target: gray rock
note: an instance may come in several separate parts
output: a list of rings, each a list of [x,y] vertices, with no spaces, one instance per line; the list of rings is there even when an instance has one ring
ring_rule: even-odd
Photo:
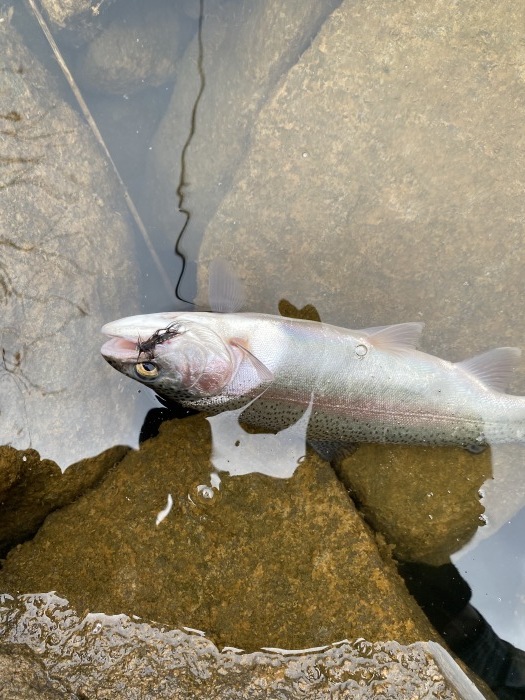
[[[228,190],[233,173],[249,142],[252,125],[258,111],[283,73],[296,62],[314,36],[325,18],[339,1],[295,0],[284,3],[274,0],[256,0],[247,4],[224,0],[205,2],[202,35],[202,77],[205,87],[199,100],[201,81],[199,73],[199,43],[197,37],[189,46],[180,64],[177,81],[170,106],[154,140],[146,204],[150,209],[153,222],[169,235],[173,232],[174,222],[181,220],[176,193],[181,177],[184,181],[184,208],[191,212],[190,227],[186,230],[185,243],[191,256],[195,255],[203,228]],[[181,172],[181,154],[188,140],[184,155],[184,173]],[[194,107],[196,120],[192,125]]]
[[[61,97],[54,80],[23,45],[13,28],[0,24],[0,63],[4,82],[0,96],[0,128],[2,143],[0,186],[0,349],[0,442],[21,449],[33,447],[44,457],[53,459],[62,467],[119,443],[136,444],[136,390],[120,381],[99,356],[101,323],[136,309],[138,296],[132,232],[117,183],[87,126]]]
[[[145,700],[218,698],[234,700],[295,699],[314,696],[318,700],[341,700],[350,697],[360,700],[376,699],[381,688],[382,697],[480,700],[493,697],[485,687],[483,696],[445,650],[435,643],[416,643],[406,647],[393,641],[371,644],[362,639],[353,643],[345,642],[305,653],[260,651],[249,654],[233,649],[219,651],[211,641],[199,635],[131,620],[123,615],[112,617],[98,613],[88,613],[81,616],[69,608],[67,601],[51,593],[4,600],[0,613],[0,629],[6,642],[22,641],[38,653],[48,673],[56,680],[66,682],[81,697],[103,697],[108,699]]]

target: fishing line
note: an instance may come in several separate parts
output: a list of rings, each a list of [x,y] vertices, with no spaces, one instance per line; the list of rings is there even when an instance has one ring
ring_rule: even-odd
[[[186,257],[182,251],[180,246],[181,242],[190,220],[190,211],[184,207],[184,189],[188,183],[186,181],[186,154],[193,138],[196,132],[196,119],[198,106],[205,88],[205,78],[203,64],[203,57],[204,51],[202,34],[204,14],[204,0],[199,0],[199,16],[197,36],[198,46],[198,50],[197,67],[199,79],[199,89],[192,109],[190,123],[190,131],[188,137],[185,142],[181,154],[181,170],[179,182],[176,192],[178,199],[178,209],[187,218],[181,229],[177,237],[174,250],[176,255],[181,259],[182,267],[177,284],[175,288],[175,294],[176,298],[183,302],[195,305],[194,301],[190,301],[181,296],[179,291],[184,275],[187,264]]]

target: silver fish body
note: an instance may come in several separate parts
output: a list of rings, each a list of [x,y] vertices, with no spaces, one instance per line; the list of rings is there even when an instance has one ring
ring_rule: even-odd
[[[515,348],[499,348],[461,363],[452,363],[414,349],[423,326],[419,322],[356,331],[316,322],[252,313],[175,312],[131,317],[107,324],[101,331],[113,338],[102,347],[102,354],[116,369],[152,387],[161,396],[211,414],[246,406],[241,420],[272,431],[282,430],[298,420],[310,406],[311,410],[307,435],[310,440],[342,443],[375,442],[466,446],[525,441],[525,397],[504,394],[504,386],[521,351]]]

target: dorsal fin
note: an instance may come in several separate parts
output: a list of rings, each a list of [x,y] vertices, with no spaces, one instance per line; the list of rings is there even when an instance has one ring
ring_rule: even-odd
[[[243,306],[245,297],[243,284],[234,272],[231,265],[225,260],[221,258],[215,258],[209,265],[208,291],[209,303],[212,311],[222,313],[231,313],[239,311]]]
[[[373,346],[384,350],[399,351],[414,350],[418,343],[425,324],[419,322],[408,322],[389,326],[375,327],[361,330],[361,332],[366,335]]]
[[[463,361],[456,364],[475,378],[488,388],[503,392],[506,391],[508,382],[517,363],[521,355],[521,349],[514,347],[499,347]]]

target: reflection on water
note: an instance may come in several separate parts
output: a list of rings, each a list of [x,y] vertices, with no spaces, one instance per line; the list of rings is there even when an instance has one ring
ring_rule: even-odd
[[[245,408],[228,411],[208,419],[211,427],[213,448],[211,458],[212,464],[219,472],[223,471],[233,476],[254,473],[264,474],[277,478],[291,478],[306,454],[306,433],[312,410],[311,405],[297,422],[275,434],[271,433],[250,434],[243,429],[239,421]]]
[[[453,557],[453,561],[470,583],[473,590],[472,605],[483,611],[499,635],[521,649],[525,649],[525,600],[523,592],[525,585],[525,566],[523,558],[523,536],[525,521],[525,508],[518,512],[502,525],[501,529],[488,540],[480,541],[475,548],[468,548],[467,553],[460,552]]]
[[[160,408],[150,394],[104,365],[99,355],[99,326],[120,316],[181,308],[172,291],[189,300],[203,284],[210,259],[228,257],[242,277],[250,310],[274,313],[282,296],[316,307],[323,319],[347,327],[383,326],[402,321],[427,322],[424,350],[459,361],[495,345],[522,346],[525,335],[514,311],[525,303],[521,256],[523,218],[521,137],[523,72],[519,30],[525,20],[523,8],[485,2],[448,11],[393,3],[386,15],[372,4],[359,13],[349,1],[324,3],[215,0],[93,3],[93,13],[60,17],[46,0],[41,4],[62,58],[118,169],[117,177],[56,68],[32,13],[17,6],[0,17],[4,87],[0,96],[2,228],[0,235],[0,303],[2,307],[0,378],[0,442],[24,450],[31,447],[65,467],[120,443],[136,446],[141,441],[156,434],[163,419],[187,415],[185,408]],[[349,456],[334,450],[344,523],[354,502],[370,526],[386,538],[422,608],[451,646],[504,697],[517,697],[523,685],[521,656],[500,640],[525,648],[521,535],[524,503],[522,449],[501,447],[474,457],[448,447],[431,450],[365,445]],[[287,544],[313,553],[283,574],[282,541],[274,529],[276,514],[269,502],[259,541],[274,540],[257,576],[273,572],[262,594],[246,589],[257,622],[274,587],[285,597],[272,603],[283,618],[299,605],[313,624],[303,640],[324,635],[336,603],[354,569],[330,559],[327,533],[337,528],[323,499],[339,493],[328,466],[303,464],[307,412],[279,433],[248,433],[237,422],[241,409],[209,418],[214,446],[196,467],[195,453],[208,428],[187,422],[186,454],[164,445],[158,462],[174,471],[140,471],[147,512],[131,510],[123,480],[116,491],[128,519],[105,522],[114,538],[143,518],[156,577],[174,576],[173,600],[192,578],[199,583],[181,595],[207,632],[206,620],[235,634],[249,619],[229,628],[219,612],[229,599],[217,601],[206,570],[219,548],[225,570],[232,566],[216,529],[234,539],[256,526],[259,499],[271,492],[286,513],[296,480],[315,473],[318,488],[296,496],[297,522],[305,499],[321,509],[307,511],[307,532]],[[62,477],[33,453],[2,450],[1,496],[11,523],[0,527],[4,550],[33,535],[48,514],[74,501],[105,478],[124,453],[111,452],[66,471]],[[147,555],[130,541],[118,564],[106,539],[93,556],[62,552],[80,579],[108,559],[121,602],[105,598],[104,586],[89,591],[89,605],[143,605],[148,613],[154,584],[141,578]],[[203,561],[187,556],[187,576],[166,561],[160,543],[181,511],[200,537],[190,540]],[[312,576],[333,593],[291,605]],[[102,528],[99,509],[83,513],[90,539]],[[407,639],[428,632],[410,605],[404,617],[415,621]],[[456,599],[444,595],[458,571],[466,579]],[[231,476],[247,488],[231,512]],[[511,379],[512,393],[525,394],[523,370]],[[284,477],[276,493],[257,473]],[[327,360],[323,350],[310,358],[313,373]],[[341,531],[340,547],[356,539],[356,530]],[[20,565],[14,553],[5,568],[6,576]],[[377,548],[363,559],[370,572]],[[24,544],[19,561],[33,560]],[[115,510],[108,496],[106,515]]]

